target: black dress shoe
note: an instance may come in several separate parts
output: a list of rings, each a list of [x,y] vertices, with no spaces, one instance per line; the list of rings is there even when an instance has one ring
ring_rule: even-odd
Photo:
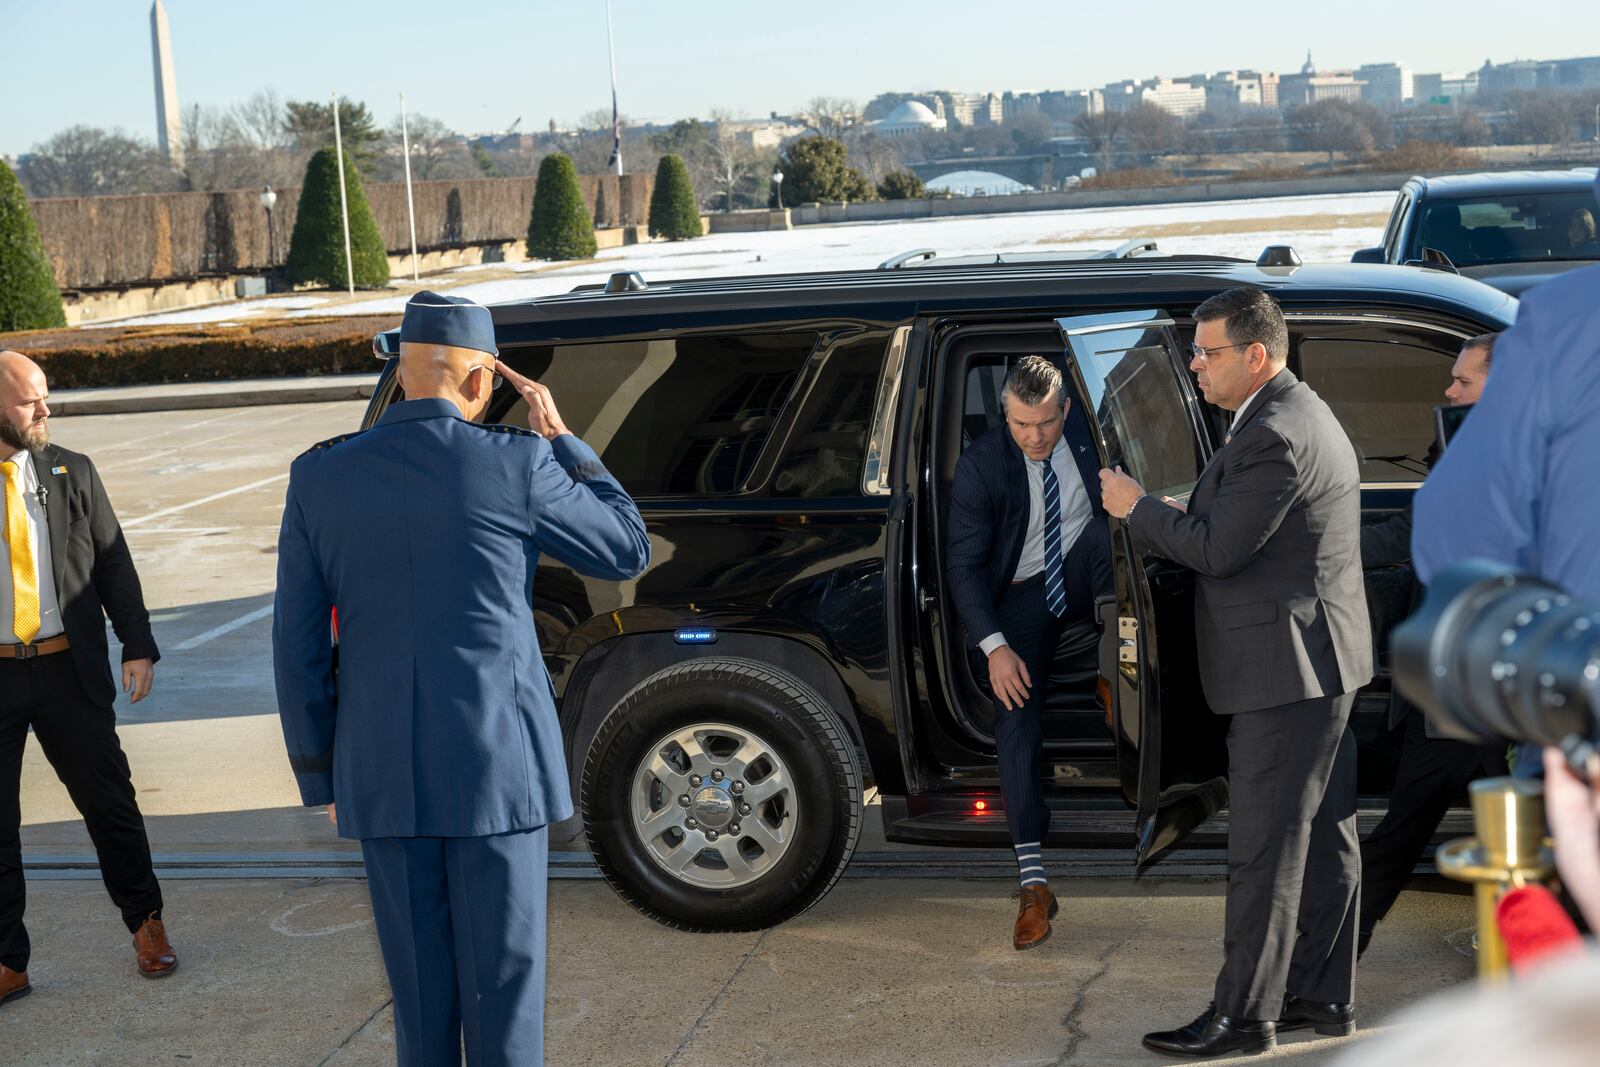
[[[1237,1052],[1253,1055],[1276,1048],[1276,1024],[1272,1021],[1253,1021],[1235,1020],[1217,1013],[1214,1004],[1191,1024],[1180,1029],[1146,1034],[1143,1039],[1144,1046],[1155,1051],[1176,1055],[1207,1057]]]
[[[1287,993],[1276,1028],[1279,1033],[1314,1028],[1316,1033],[1323,1036],[1348,1036],[1356,1030],[1354,1007],[1351,1003],[1321,1003],[1307,1001]]]

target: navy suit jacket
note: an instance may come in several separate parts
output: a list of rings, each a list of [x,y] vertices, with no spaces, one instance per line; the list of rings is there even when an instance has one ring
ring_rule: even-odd
[[[590,577],[619,580],[638,576],[649,562],[645,525],[631,499],[584,443],[570,434],[549,442],[525,430],[470,423],[448,401],[427,399],[397,403],[371,429],[316,446],[293,463],[282,525],[273,637],[277,694],[288,753],[305,805],[337,804],[341,837],[478,837],[544,825],[571,815],[570,791],[552,689],[537,643],[531,597],[536,566],[543,551]],[[338,606],[338,669],[335,673],[329,621]]]
[[[1001,630],[998,613],[999,604],[1016,571],[1027,532],[1029,498],[1025,458],[1004,423],[981,436],[960,456],[951,489],[947,536],[947,576],[955,604],[970,646]],[[1075,598],[1094,597],[1111,591],[1109,527],[1101,502],[1098,453],[1086,428],[1069,411],[1064,435],[1090,499],[1092,515],[1079,539],[1089,538],[1102,546],[1092,557],[1092,589],[1074,588],[1070,578],[1066,592],[1069,603]],[[1063,545],[1064,554],[1075,547]]]

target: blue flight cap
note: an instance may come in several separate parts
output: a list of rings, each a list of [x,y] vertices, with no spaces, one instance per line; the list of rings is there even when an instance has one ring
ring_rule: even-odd
[[[442,345],[476,350],[492,355],[498,355],[491,316],[487,308],[466,298],[449,296],[430,291],[419,291],[406,304],[400,331],[400,342]]]

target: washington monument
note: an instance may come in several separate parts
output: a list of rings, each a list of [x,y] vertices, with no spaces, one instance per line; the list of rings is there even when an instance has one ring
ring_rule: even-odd
[[[183,165],[183,147],[180,109],[178,104],[173,61],[167,17],[161,0],[155,0],[150,11],[157,122],[158,147],[174,169],[181,169]]]

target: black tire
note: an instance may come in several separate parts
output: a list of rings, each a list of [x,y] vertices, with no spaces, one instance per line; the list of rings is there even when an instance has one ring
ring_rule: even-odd
[[[842,874],[857,845],[863,816],[862,775],[854,744],[838,717],[809,685],[788,673],[754,660],[704,657],[656,672],[629,691],[604,719],[586,754],[579,797],[586,835],[597,864],[617,893],[634,908],[667,926],[694,931],[745,931],[773,926],[799,914],[822,898]],[[750,883],[728,889],[692,884],[659,862],[635,825],[635,778],[663,738],[709,720],[762,738],[787,769],[794,805],[791,837],[781,853]]]

